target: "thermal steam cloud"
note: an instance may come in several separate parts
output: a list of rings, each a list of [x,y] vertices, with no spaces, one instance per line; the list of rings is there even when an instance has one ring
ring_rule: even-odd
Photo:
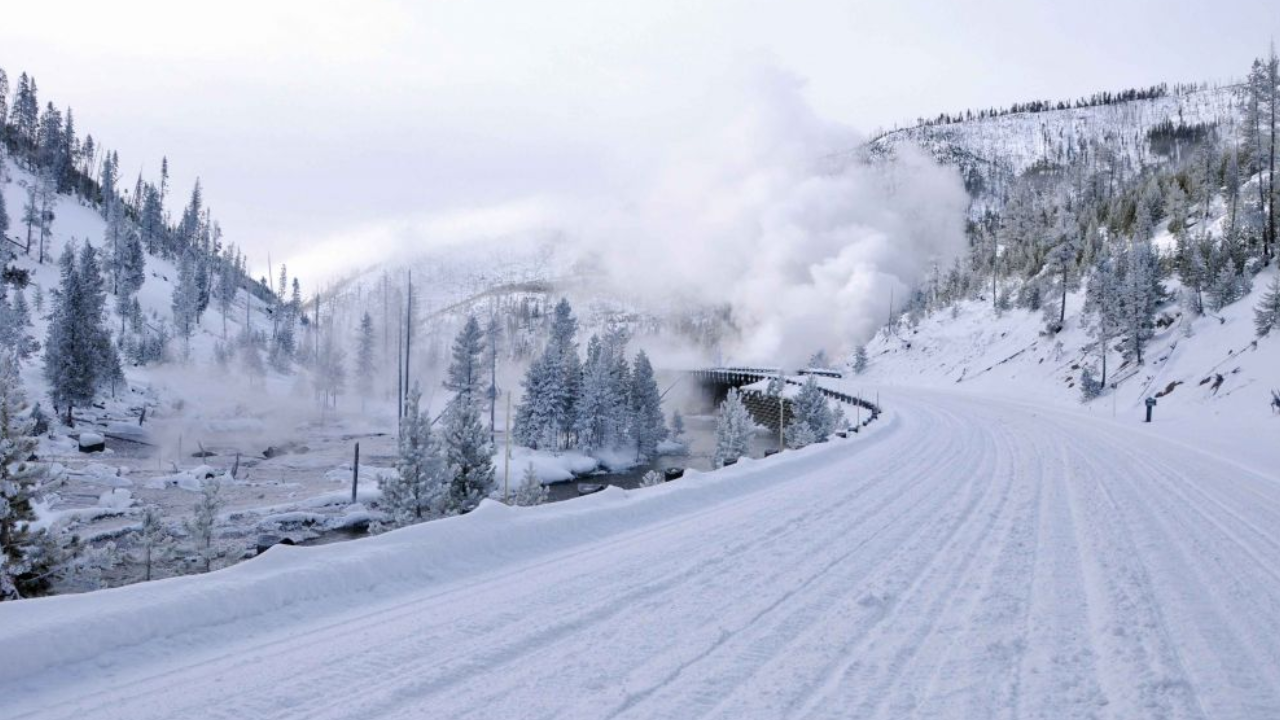
[[[620,285],[706,304],[726,304],[742,334],[735,346],[723,348],[726,361],[800,364],[819,348],[842,355],[872,334],[888,317],[892,293],[900,302],[934,265],[945,269],[967,247],[963,227],[968,199],[958,174],[918,152],[899,151],[894,159],[873,164],[852,159],[861,139],[851,130],[819,120],[803,99],[800,82],[783,72],[757,70],[722,99],[719,108],[657,167],[635,204],[587,237],[605,270]]]

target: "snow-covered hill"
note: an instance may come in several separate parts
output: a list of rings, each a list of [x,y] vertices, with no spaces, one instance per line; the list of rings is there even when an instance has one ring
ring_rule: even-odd
[[[1090,157],[1136,170],[1166,159],[1178,152],[1177,144],[1152,143],[1152,131],[1165,124],[1188,131],[1200,126],[1226,126],[1239,111],[1238,86],[1225,86],[1200,89],[1175,89],[1164,96],[1083,107],[1033,112],[1019,112],[948,123],[920,125],[888,132],[874,139],[869,146],[871,154],[890,154],[905,144],[921,147],[940,162],[958,167],[979,209],[1000,198],[1010,180],[1034,168],[1061,167]]]

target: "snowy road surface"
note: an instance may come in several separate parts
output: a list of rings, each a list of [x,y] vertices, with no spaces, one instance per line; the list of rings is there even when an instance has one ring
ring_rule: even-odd
[[[475,515],[346,545],[276,553],[211,576],[129,587],[102,595],[0,604],[0,717],[55,719],[484,718],[1280,718],[1280,483],[1228,463],[1110,423],[1003,402],[897,389],[883,400],[893,412],[877,435],[760,461],[648,491],[612,492],[530,512],[488,508]],[[328,568],[345,581],[307,586]]]

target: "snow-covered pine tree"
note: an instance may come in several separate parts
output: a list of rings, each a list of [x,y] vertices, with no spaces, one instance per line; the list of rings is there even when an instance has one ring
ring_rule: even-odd
[[[216,537],[219,520],[218,516],[225,504],[222,494],[221,480],[216,477],[202,480],[199,500],[193,505],[193,517],[184,523],[187,531],[191,551],[197,558],[206,573],[212,571],[214,562],[223,555],[222,549],[217,545]]]
[[[481,358],[484,351],[484,336],[478,321],[474,315],[469,315],[454,341],[451,350],[451,359],[443,386],[455,393],[455,402],[463,402],[478,405],[484,397],[483,386],[488,375],[485,371]]]
[[[1209,287],[1207,292],[1209,308],[1215,312],[1219,312],[1224,308],[1240,299],[1239,292],[1238,274],[1228,258],[1222,265]]]
[[[375,372],[375,343],[373,319],[370,313],[366,311],[362,317],[357,334],[356,373],[356,387],[361,396],[362,409],[372,391]]]
[[[0,600],[9,600],[41,593],[46,589],[45,568],[39,564],[43,530],[32,530],[31,525],[36,519],[32,504],[42,473],[40,466],[29,461],[37,447],[33,421],[27,412],[27,403],[18,372],[18,361],[8,352],[0,355]]]
[[[416,384],[409,394],[401,427],[399,450],[395,475],[381,479],[379,483],[382,493],[381,505],[395,526],[403,526],[427,519],[437,510],[448,479],[447,469],[439,446],[432,436],[430,418],[419,408],[421,393]]]
[[[61,285],[54,295],[54,303],[48,326],[48,334],[45,344],[45,373],[54,407],[65,410],[66,423],[72,423],[72,407],[86,404],[93,399],[95,386],[91,357],[87,351],[87,345],[79,335],[82,325],[84,299],[73,246],[68,243],[59,259]]]
[[[799,449],[812,444],[818,440],[810,424],[797,417],[790,422],[785,431],[787,447],[791,449]]]
[[[1127,263],[1120,288],[1119,300],[1120,322],[1125,341],[1123,345],[1125,358],[1142,364],[1144,347],[1154,334],[1154,322],[1156,309],[1163,295],[1163,289],[1160,285],[1159,264],[1149,241],[1136,241],[1126,254]]]
[[[479,407],[475,402],[465,401],[465,395],[456,398],[446,409],[444,434],[445,460],[449,468],[450,482],[444,508],[447,514],[462,514],[474,509],[483,498],[487,497],[492,488],[494,477],[494,468],[492,464],[492,447],[489,442],[488,433],[481,420]]]
[[[531,461],[526,467],[522,475],[522,479],[513,499],[515,506],[533,506],[547,502],[548,496],[548,491],[538,478],[534,465]]]
[[[788,434],[797,433],[797,440],[787,440],[794,446],[804,447],[796,444],[801,439],[805,440],[804,445],[827,440],[834,429],[834,419],[828,403],[813,375],[809,375],[801,390],[796,396],[792,404],[794,416],[788,428]]]
[[[731,388],[720,406],[716,434],[716,448],[713,460],[714,466],[718,468],[735,461],[747,453],[753,425],[753,421],[736,388]]]
[[[674,442],[683,443],[686,431],[684,417],[678,409],[673,412],[669,436]]]
[[[524,390],[523,397],[517,408],[513,426],[513,439],[521,445],[535,449],[555,447],[559,431],[558,423],[560,398],[563,391],[562,378],[557,356],[545,353],[532,361],[522,382]]]
[[[1120,283],[1115,270],[1115,260],[1104,250],[1098,257],[1087,284],[1084,311],[1089,318],[1088,331],[1101,362],[1101,377],[1098,384],[1105,387],[1107,378],[1107,356],[1110,350],[1110,344],[1120,333],[1119,307]]]
[[[552,385],[559,393],[556,402],[556,429],[563,443],[567,443],[572,435],[577,416],[576,403],[580,394],[580,386],[583,380],[583,371],[576,342],[577,322],[567,299],[562,298],[554,308],[546,354],[555,360],[547,363],[549,368],[554,366],[560,379]]]
[[[630,400],[631,404],[631,435],[637,449],[637,460],[645,460],[656,455],[658,444],[668,436],[664,416],[661,407],[661,397],[652,366],[645,352],[642,350],[637,353],[631,374]]]
[[[143,508],[140,527],[137,532],[137,543],[138,554],[134,561],[141,563],[144,571],[143,580],[150,581],[153,577],[153,567],[168,547],[170,536],[159,505],[149,504]]]
[[[1255,327],[1259,337],[1269,334],[1273,330],[1280,327],[1280,273],[1273,276],[1266,290],[1255,309]]]
[[[853,362],[853,369],[856,374],[863,374],[867,368],[868,358],[865,345],[860,344],[856,347]]]
[[[178,270],[178,279],[174,286],[171,305],[175,330],[184,342],[184,353],[189,355],[190,339],[194,333],[198,314],[198,296],[199,292],[197,277],[198,269],[194,251],[181,251]]]

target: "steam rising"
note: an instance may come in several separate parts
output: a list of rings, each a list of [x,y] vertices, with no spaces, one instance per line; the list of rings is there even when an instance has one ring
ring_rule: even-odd
[[[848,158],[861,140],[849,130],[819,120],[804,102],[797,80],[777,72],[755,72],[706,124],[660,162],[636,205],[608,220],[613,227],[596,228],[587,239],[618,286],[708,303],[727,304],[741,333],[740,345],[724,349],[727,356],[739,362],[783,362],[795,367],[820,347],[841,354],[874,332],[888,316],[891,291],[901,301],[935,262],[944,268],[964,250],[963,217],[968,200],[958,175],[918,153],[902,153],[890,163],[871,165]]]

